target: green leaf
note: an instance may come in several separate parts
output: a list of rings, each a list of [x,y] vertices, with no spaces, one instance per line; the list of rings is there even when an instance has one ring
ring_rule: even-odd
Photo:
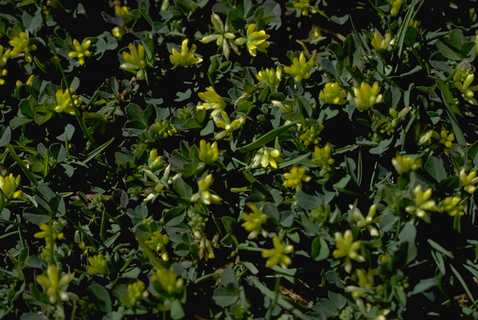
[[[111,312],[112,310],[112,303],[111,298],[107,290],[102,286],[96,283],[92,283],[88,288],[89,291],[97,298],[100,303],[98,306],[101,311],[106,312]]]
[[[440,182],[446,178],[447,178],[447,174],[442,159],[434,156],[431,156],[425,164],[424,167],[427,172],[438,182]]]
[[[213,295],[213,299],[218,306],[223,307],[227,307],[237,302],[239,298],[239,290],[236,288],[216,288],[214,291]]]
[[[420,280],[420,281],[408,295],[408,297],[424,292],[428,290],[433,287],[437,286],[439,283],[439,281],[435,278],[428,278],[430,279],[426,279]]]
[[[399,235],[399,239],[401,243],[406,243],[407,245],[407,255],[406,262],[407,264],[413,261],[417,255],[417,250],[415,242],[416,236],[416,229],[412,221],[406,223],[404,227],[402,229]]]
[[[11,137],[11,131],[10,127],[7,126],[3,132],[3,133],[0,138],[0,147],[3,147],[10,143]]]
[[[185,315],[183,308],[180,302],[176,299],[171,304],[171,318],[174,319],[182,319]]]
[[[237,151],[242,153],[251,151],[257,149],[274,140],[276,137],[289,130],[291,127],[296,125],[295,123],[292,123],[279,127],[272,130],[255,140],[253,142],[241,147],[236,150]]]
[[[316,237],[313,241],[311,247],[311,257],[316,261],[320,261],[326,259],[329,255],[330,251],[327,244],[325,240],[318,237]]]

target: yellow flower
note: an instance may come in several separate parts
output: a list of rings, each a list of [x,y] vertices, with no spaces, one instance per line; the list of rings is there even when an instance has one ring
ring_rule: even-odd
[[[391,10],[390,13],[392,17],[397,15],[398,14],[403,3],[403,0],[391,0],[390,2],[391,6]]]
[[[203,204],[208,205],[213,204],[217,204],[221,202],[221,198],[217,195],[213,194],[209,191],[209,189],[212,184],[214,180],[212,174],[207,174],[197,182],[199,190],[196,194],[192,195],[191,200],[193,202],[200,200]]]
[[[114,27],[111,32],[113,36],[114,37],[118,39],[121,39],[125,33],[125,30],[123,28],[116,26],[118,27]]]
[[[378,82],[374,82],[374,83],[371,87],[367,82],[362,82],[360,86],[353,88],[354,96],[354,100],[356,107],[359,111],[364,111],[371,108],[376,104],[382,102],[383,98],[382,94],[380,94],[380,88]]]
[[[301,52],[299,56],[292,59],[292,65],[284,67],[284,72],[294,77],[295,81],[299,81],[307,79],[311,77],[313,69],[316,64],[316,57],[314,53],[307,62],[304,52]]]
[[[189,50],[188,45],[188,39],[184,39],[182,42],[180,52],[175,48],[173,48],[169,57],[171,63],[175,66],[189,66],[200,63],[203,61],[202,57],[195,53],[196,49],[196,45],[193,44]]]
[[[266,40],[270,37],[264,30],[256,30],[257,27],[256,24],[247,24],[247,34],[245,39],[241,37],[241,38],[236,39],[235,44],[241,45],[245,42],[248,49],[249,54],[255,57],[257,52],[258,51],[262,52],[266,52],[267,47],[271,44]]]
[[[335,233],[335,242],[336,248],[333,252],[333,256],[336,258],[345,258],[345,272],[350,273],[352,269],[352,260],[359,262],[364,262],[366,259],[357,252],[361,247],[361,241],[354,241],[351,229],[347,231],[343,234],[339,232]]]
[[[144,282],[140,280],[136,280],[135,282],[128,284],[127,291],[126,299],[125,300],[126,304],[131,307],[137,304],[140,299],[145,298],[148,296],[148,291],[146,290]]]
[[[414,205],[407,206],[405,209],[407,212],[418,217],[419,218],[429,222],[430,220],[428,215],[430,211],[437,211],[435,200],[431,200],[432,193],[432,189],[428,188],[427,190],[423,191],[421,185],[417,185],[413,190],[414,198]]]
[[[465,206],[463,200],[458,196],[449,196],[442,200],[441,206],[443,211],[445,212],[449,215],[453,217],[458,216],[463,216],[465,213]]]
[[[254,157],[252,161],[251,167],[256,168],[260,166],[264,168],[270,167],[274,169],[277,169],[277,161],[279,160],[280,156],[281,155],[280,150],[274,148],[266,147],[262,147],[262,148],[258,150]]]
[[[80,44],[78,40],[74,39],[73,42],[73,50],[68,53],[68,57],[71,59],[77,58],[78,62],[80,65],[84,65],[85,61],[85,58],[91,56],[91,51],[89,51],[89,49],[91,45],[91,40],[89,39],[84,39],[81,44]]]
[[[476,186],[478,183],[477,171],[473,170],[471,170],[468,174],[466,170],[467,169],[462,168],[460,171],[459,176],[460,184],[464,189],[467,193],[472,194],[476,191]]]
[[[234,131],[240,128],[245,122],[246,119],[243,115],[231,121],[227,113],[223,110],[218,109],[211,112],[211,117],[217,128],[225,129],[223,131],[216,133],[214,138],[217,140],[221,139],[225,137],[230,137]]]
[[[68,295],[66,291],[69,283],[74,279],[74,275],[69,273],[67,274],[63,274],[60,278],[60,273],[56,265],[50,264],[47,269],[46,273],[40,275],[36,277],[36,281],[40,284],[47,295],[49,299],[50,303],[56,303],[59,301],[68,301]]]
[[[311,144],[318,144],[320,140],[319,134],[320,134],[324,127],[322,123],[321,122],[313,121],[306,121],[305,123],[300,125],[301,132],[302,131],[304,131],[300,134],[299,138],[305,146],[309,146]]]
[[[347,94],[345,90],[336,82],[330,82],[325,84],[325,86],[321,91],[319,95],[319,97],[321,101],[327,104],[342,105],[346,103],[346,98]]]
[[[210,164],[218,160],[219,152],[217,142],[213,142],[212,144],[207,142],[203,139],[201,139],[199,149],[199,159],[203,162],[207,164]]]
[[[360,210],[360,209],[355,206],[351,206],[352,212],[351,211],[352,217],[358,228],[367,228],[369,232],[369,234],[373,237],[375,237],[379,235],[379,233],[378,229],[374,226],[374,222],[375,216],[377,212],[377,206],[378,205],[374,204],[373,205],[369,207],[368,213],[366,217],[364,217]]]
[[[62,112],[72,115],[75,115],[75,106],[79,105],[80,101],[79,97],[75,95],[71,96],[69,91],[67,90],[58,89],[55,94],[56,100],[56,105],[54,108],[55,112],[61,113]]]
[[[230,32],[228,23],[224,24],[220,16],[213,12],[211,15],[211,21],[213,29],[215,33],[204,36],[199,41],[206,44],[215,41],[217,46],[222,49],[224,56],[229,59],[231,48],[236,54],[240,54],[239,50],[232,40],[236,37],[234,33]]]
[[[169,238],[167,234],[162,234],[160,230],[155,230],[151,235],[145,242],[151,249],[160,254],[161,259],[165,261],[169,261],[169,256],[167,251],[166,246],[169,242]]]
[[[156,270],[151,277],[151,281],[154,284],[159,284],[159,287],[167,293],[170,294],[177,292],[181,290],[183,286],[183,279],[181,278],[178,279],[177,274],[171,269],[162,268]]]
[[[455,138],[454,134],[446,129],[444,128],[442,128],[440,132],[439,142],[444,146],[445,150],[446,151],[450,150],[453,146]]]
[[[122,53],[122,57],[123,63],[121,63],[120,68],[128,72],[135,74],[139,80],[143,80],[145,77],[145,70],[146,66],[145,57],[145,51],[144,46],[140,44],[136,45],[132,43],[128,45],[129,52],[125,51]]]
[[[266,222],[267,218],[267,215],[257,208],[256,204],[252,203],[248,203],[247,206],[253,211],[250,213],[243,213],[242,218],[245,221],[242,225],[245,230],[249,232],[249,239],[255,238],[261,230],[262,224]]]
[[[1,44],[0,46],[0,86],[5,84],[5,80],[3,79],[2,78],[7,76],[8,72],[6,68],[7,62],[11,55],[11,49],[5,49]]]
[[[107,261],[105,257],[101,254],[97,254],[97,255],[89,257],[88,258],[88,264],[86,269],[87,273],[88,273],[92,275],[103,275],[107,273]]]
[[[476,100],[474,97],[474,92],[478,90],[478,86],[472,86],[475,78],[474,74],[472,69],[460,67],[455,71],[453,76],[454,86],[460,91],[462,95],[465,100],[472,104],[477,104]]]
[[[277,67],[276,69],[272,68],[263,69],[258,72],[256,76],[257,80],[259,81],[259,85],[263,87],[277,88],[279,86],[281,79],[282,74],[282,70],[281,67]]]
[[[374,31],[371,42],[372,46],[375,50],[387,50],[389,47],[392,41],[392,37],[390,33],[386,33],[384,38],[381,33],[377,31]]]
[[[262,249],[262,258],[268,258],[266,262],[266,267],[272,268],[280,264],[283,268],[287,268],[288,265],[290,265],[291,261],[290,257],[287,255],[293,252],[293,245],[284,245],[281,240],[277,235],[274,235],[273,240],[273,248],[269,249]]]
[[[60,227],[58,223],[54,221],[51,225],[43,223],[39,224],[40,231],[34,234],[34,238],[44,239],[47,244],[55,241],[58,239],[60,240],[64,238],[64,234],[60,231]]]
[[[27,62],[31,62],[30,50],[35,50],[37,46],[33,45],[29,45],[29,40],[28,33],[26,32],[19,32],[9,40],[9,44],[12,46],[12,50],[10,52],[10,56],[12,57],[16,57],[23,53]]]
[[[325,170],[329,170],[334,163],[335,162],[331,155],[332,149],[332,147],[328,142],[323,148],[317,146],[314,148],[313,159],[314,163],[316,163],[320,168]]]
[[[162,164],[162,160],[160,155],[158,155],[158,150],[156,149],[152,149],[149,154],[148,163],[148,167],[152,170],[154,171],[160,168]]]
[[[348,292],[351,292],[353,299],[357,299],[367,294],[369,290],[373,288],[374,284],[374,277],[376,273],[376,270],[370,269],[367,272],[363,269],[358,269],[356,272],[356,276],[358,284],[357,286],[348,286],[344,289]]]
[[[22,178],[18,174],[15,178],[11,172],[8,176],[0,176],[0,189],[2,192],[4,197],[8,199],[17,199],[21,198],[23,194],[21,190],[17,190],[20,184],[20,179]]]
[[[122,17],[126,17],[130,14],[129,7],[125,5],[123,7],[119,1],[115,1],[114,9],[116,17],[117,16]]]
[[[42,258],[48,261],[52,260],[54,255],[56,240],[60,240],[64,238],[64,234],[61,231],[62,226],[56,221],[54,221],[47,224],[43,223],[39,225],[40,231],[34,234],[34,238],[44,239],[45,243],[45,246],[41,253]]]
[[[401,155],[397,154],[392,160],[392,163],[398,174],[401,174],[417,170],[421,167],[422,163],[420,159],[418,158],[414,158],[410,156],[406,155]]]
[[[313,14],[317,12],[317,8],[316,8],[310,4],[310,0],[293,0],[293,7],[301,13],[301,15],[306,16],[308,16],[310,12],[311,13]]]
[[[225,102],[223,97],[222,97],[216,92],[214,88],[210,86],[206,88],[206,91],[198,93],[198,96],[203,102],[197,105],[197,109],[200,110],[209,110],[224,109],[226,105],[226,102]]]
[[[284,186],[290,188],[300,188],[302,184],[302,182],[307,182],[311,180],[311,177],[305,174],[307,169],[303,166],[293,166],[288,173],[284,173]]]

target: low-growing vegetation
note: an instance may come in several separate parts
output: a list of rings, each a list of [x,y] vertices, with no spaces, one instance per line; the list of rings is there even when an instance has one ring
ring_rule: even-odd
[[[478,8],[477,0],[371,0],[367,1],[295,0],[146,0],[128,1],[0,0],[0,318],[28,320],[57,319],[227,319],[300,320],[325,319],[478,319],[478,230],[477,226],[478,146],[477,96]]]

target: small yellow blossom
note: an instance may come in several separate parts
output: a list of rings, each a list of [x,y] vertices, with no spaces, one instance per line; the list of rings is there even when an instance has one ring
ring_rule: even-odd
[[[320,140],[319,134],[321,133],[324,127],[322,123],[317,121],[306,121],[304,124],[300,124],[300,128],[302,132],[299,136],[299,138],[305,146],[308,146],[312,144],[318,144]]]
[[[358,299],[362,297],[367,294],[369,290],[371,290],[374,286],[374,278],[377,270],[371,269],[367,271],[363,269],[358,269],[356,272],[357,286],[347,286],[344,291],[351,292],[353,299]]]
[[[317,8],[314,6],[310,4],[310,0],[293,0],[293,2],[292,4],[295,9],[299,11],[301,15],[306,16],[307,16],[311,13],[313,14],[317,12]]]
[[[266,222],[267,218],[267,215],[259,209],[257,208],[256,204],[252,203],[248,203],[247,206],[251,209],[252,213],[243,213],[242,218],[244,222],[242,225],[245,230],[249,232],[248,238],[251,239],[255,238],[261,230],[262,224]]]
[[[259,85],[263,87],[276,88],[279,86],[281,79],[282,74],[282,70],[281,67],[277,67],[276,69],[272,68],[268,68],[260,70],[257,74],[256,77],[259,82]]]
[[[159,253],[161,258],[164,262],[169,260],[169,256],[166,247],[169,242],[169,238],[167,234],[162,234],[160,230],[155,230],[145,242],[145,244],[157,253]]]
[[[412,171],[418,170],[421,166],[422,164],[420,159],[419,158],[415,158],[407,155],[401,155],[397,154],[392,160],[392,163],[398,174],[403,174]]]
[[[215,134],[214,139],[218,140],[227,137],[231,137],[233,132],[238,129],[244,124],[246,120],[245,116],[241,116],[231,121],[227,113],[224,110],[218,109],[211,112],[211,117],[213,121],[217,128],[223,129],[224,130]]]
[[[141,80],[145,79],[145,70],[146,66],[145,55],[145,51],[144,46],[140,44],[136,45],[132,43],[128,45],[129,52],[125,51],[122,53],[122,57],[123,63],[121,63],[120,68],[128,72],[135,74],[138,79]]]
[[[149,154],[148,163],[148,167],[152,170],[154,171],[160,168],[162,164],[162,159],[160,155],[158,155],[158,150],[156,149],[152,149]]]
[[[250,55],[255,57],[258,51],[262,52],[266,52],[267,47],[271,44],[266,40],[270,37],[265,30],[257,30],[257,24],[247,24],[247,33],[246,38],[238,38],[235,42],[240,45],[245,42]]]
[[[124,28],[116,26],[116,27],[113,28],[111,32],[114,38],[115,37],[117,39],[121,39],[125,33],[125,32]]]
[[[288,244],[284,245],[279,237],[276,234],[273,238],[273,248],[269,249],[262,249],[262,258],[268,258],[266,262],[266,266],[270,268],[280,265],[284,268],[287,268],[288,265],[290,265],[291,261],[290,257],[287,255],[293,252],[293,246]]]
[[[288,173],[284,173],[284,186],[290,188],[299,188],[302,186],[302,182],[307,182],[311,180],[310,176],[306,175],[306,171],[307,169],[303,166],[293,166]]]
[[[458,216],[463,216],[465,213],[465,206],[463,201],[461,197],[457,196],[449,196],[442,200],[441,205],[442,210],[448,214],[448,215],[453,217]]]
[[[314,149],[313,158],[314,163],[318,165],[321,169],[328,170],[329,170],[334,163],[335,162],[331,155],[332,151],[332,145],[328,143],[323,147],[318,147],[317,145]]]
[[[169,57],[171,63],[175,66],[189,66],[201,63],[203,60],[201,56],[195,53],[197,47],[193,44],[190,49],[188,46],[188,39],[184,39],[182,42],[180,51],[175,48],[172,48],[171,53]]]
[[[66,113],[71,115],[75,115],[75,106],[79,105],[80,104],[80,100],[78,96],[74,95],[72,96],[68,90],[58,89],[55,94],[56,100],[56,104],[54,108],[55,112],[62,113],[60,112]]]
[[[312,44],[316,44],[321,41],[327,38],[324,36],[323,35],[322,29],[318,26],[312,26],[311,30],[309,32],[308,37],[308,41]]]
[[[20,180],[21,178],[19,174],[15,177],[11,172],[9,175],[5,176],[0,176],[0,189],[2,192],[3,196],[7,199],[17,199],[21,198],[23,194],[21,190],[17,190],[20,184]]]
[[[206,88],[206,91],[200,92],[199,91],[198,96],[203,102],[197,105],[197,109],[200,110],[209,110],[224,109],[226,105],[226,103],[223,97],[218,94],[212,86]]]
[[[47,295],[49,299],[50,303],[56,303],[60,301],[68,301],[68,295],[66,291],[69,283],[74,279],[74,275],[69,273],[67,274],[60,275],[59,269],[56,265],[50,264],[47,269],[46,273],[40,275],[36,277],[36,280],[41,286]]]
[[[454,85],[461,93],[464,99],[468,102],[472,104],[478,104],[474,96],[474,92],[478,90],[478,85],[473,85],[475,78],[474,74],[472,69],[468,68],[459,67],[454,73],[453,77]]]
[[[391,0],[390,3],[391,7],[390,14],[392,17],[397,15],[398,14],[403,3],[403,0]]]
[[[199,160],[207,164],[210,164],[218,160],[219,152],[218,146],[217,142],[213,142],[212,144],[207,142],[203,139],[201,139],[199,149]]]
[[[11,58],[16,57],[22,54],[24,54],[25,59],[27,62],[31,62],[31,58],[30,51],[36,49],[36,45],[30,45],[29,42],[29,37],[27,32],[19,32],[14,36],[10,38],[9,43],[12,47],[10,54]]]
[[[346,233],[335,232],[335,240],[336,248],[333,252],[333,256],[336,258],[345,258],[345,272],[350,273],[352,269],[352,260],[359,262],[364,262],[366,259],[357,252],[361,247],[361,241],[354,241],[353,235],[351,229],[344,232]]]
[[[101,254],[97,254],[97,255],[89,257],[88,258],[88,264],[86,269],[87,273],[91,274],[92,275],[105,275],[107,272],[107,261],[105,257]]]
[[[11,49],[5,49],[1,44],[0,46],[0,86],[5,84],[5,80],[3,78],[7,76],[8,72],[8,71],[6,68],[7,63],[9,58],[10,58],[11,53]]]
[[[444,128],[442,128],[440,132],[439,141],[444,147],[446,152],[447,151],[450,150],[453,146],[454,145],[455,137],[453,133]]]
[[[171,269],[162,268],[156,270],[151,277],[151,282],[154,284],[158,284],[161,289],[170,295],[179,291],[183,288],[183,282],[184,282],[182,278],[178,278],[176,273]]]
[[[115,1],[114,7],[115,15],[121,17],[127,17],[130,13],[129,7],[125,5],[121,5],[120,1]]]
[[[251,167],[254,168],[260,167],[265,168],[269,167],[269,166],[274,169],[277,169],[277,162],[280,158],[281,152],[280,154],[280,150],[274,148],[268,147],[261,147],[256,153],[252,161]]]
[[[284,72],[294,77],[295,81],[300,81],[308,79],[311,77],[313,70],[316,65],[316,58],[315,53],[311,56],[309,60],[306,59],[304,52],[302,51],[299,56],[292,58],[292,65],[284,67]]]
[[[377,212],[377,206],[378,205],[374,204],[373,205],[369,207],[368,213],[366,217],[364,217],[360,210],[360,209],[355,206],[351,206],[352,211],[351,212],[352,218],[356,224],[357,228],[367,228],[369,232],[369,234],[373,237],[379,236],[379,232],[377,228],[375,227],[374,222],[375,217]]]
[[[142,298],[147,298],[148,296],[149,295],[144,283],[140,280],[136,280],[135,282],[128,284],[126,297],[125,300],[126,305],[132,307],[138,303]]]
[[[342,105],[346,103],[346,98],[347,94],[345,90],[336,82],[330,82],[325,84],[325,86],[321,91],[319,95],[319,97],[321,101],[327,104]]]
[[[68,53],[68,57],[71,59],[77,59],[80,65],[84,65],[86,56],[87,57],[91,57],[91,52],[89,49],[91,45],[91,40],[89,39],[84,39],[80,44],[78,40],[74,38],[73,43],[73,50]]]
[[[405,209],[407,212],[418,217],[419,218],[429,222],[430,220],[428,215],[430,211],[437,211],[438,209],[434,200],[431,199],[432,195],[432,190],[433,189],[429,188],[423,192],[421,185],[417,185],[413,190],[414,200],[414,205],[407,206]]]
[[[240,54],[239,50],[232,40],[236,37],[234,33],[229,30],[229,23],[224,24],[220,16],[213,12],[211,15],[211,21],[214,32],[213,34],[206,35],[199,40],[201,42],[206,44],[215,41],[217,46],[222,49],[224,56],[229,59],[231,48],[236,54]]]
[[[392,41],[392,37],[390,33],[386,33],[384,37],[380,32],[376,31],[375,31],[372,36],[371,44],[372,46],[375,50],[387,50],[389,47]]]
[[[192,203],[200,200],[203,204],[208,205],[213,204],[217,204],[221,202],[221,198],[217,195],[213,194],[209,191],[209,189],[212,184],[214,180],[212,174],[207,174],[197,182],[199,190],[196,194],[192,195],[191,199]]]
[[[364,111],[371,108],[376,104],[383,102],[383,97],[380,93],[380,88],[378,82],[374,82],[374,83],[371,87],[367,82],[362,82],[360,86],[353,88],[354,96],[354,101],[356,108],[360,111]]]
[[[468,174],[466,169],[462,168],[460,171],[459,176],[460,184],[464,189],[467,193],[472,194],[476,191],[476,185],[478,184],[478,180],[477,171],[473,170],[471,170]]]

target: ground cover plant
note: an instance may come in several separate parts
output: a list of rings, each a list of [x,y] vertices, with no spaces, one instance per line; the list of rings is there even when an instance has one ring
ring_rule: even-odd
[[[0,0],[0,319],[40,320],[45,319],[343,319],[478,319],[478,233],[476,220],[478,175],[477,110],[478,1],[466,0],[453,1],[387,0],[351,1],[276,0],[144,0],[132,1]]]

